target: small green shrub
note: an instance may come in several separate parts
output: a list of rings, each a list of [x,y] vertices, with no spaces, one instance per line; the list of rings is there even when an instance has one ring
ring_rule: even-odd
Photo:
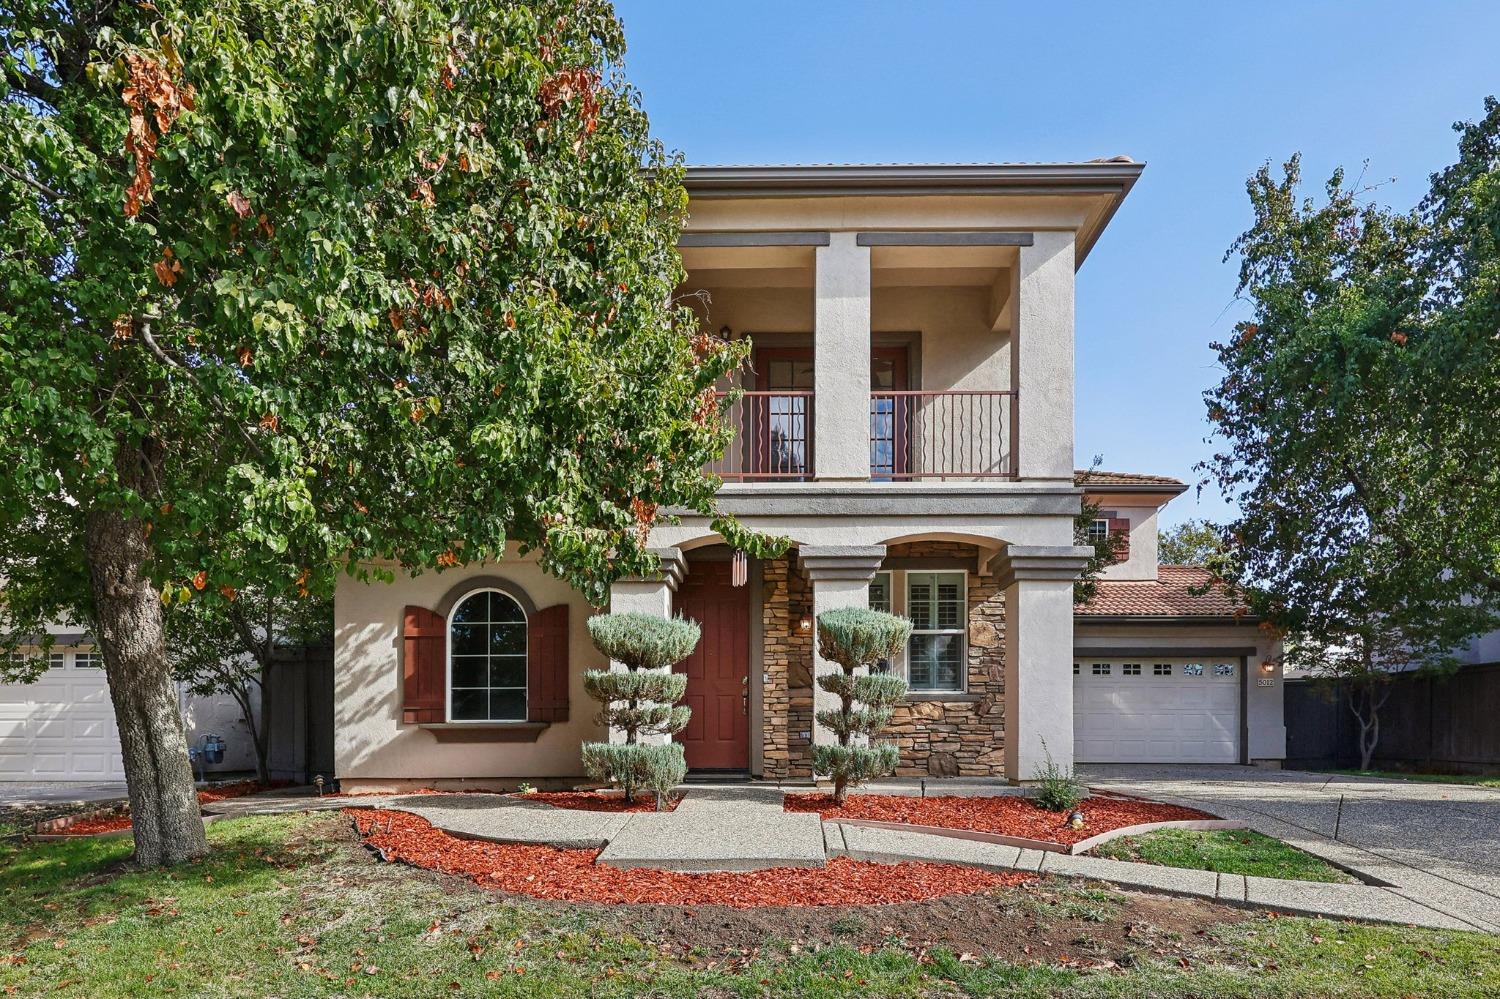
[[[636,788],[647,788],[654,792],[657,811],[661,810],[668,794],[686,777],[687,768],[681,744],[630,744],[584,743],[582,754],[585,771],[594,779],[623,788],[629,801]]]
[[[1034,770],[1032,777],[1036,788],[1033,799],[1040,808],[1055,812],[1071,811],[1083,800],[1085,792],[1083,785],[1077,781],[1072,771],[1057,764],[1043,741],[1045,761]]]
[[[680,617],[664,618],[642,613],[628,613],[593,615],[587,623],[592,642],[598,650],[612,660],[622,663],[630,670],[659,668],[675,664],[690,655],[700,639],[700,627],[696,622]]]

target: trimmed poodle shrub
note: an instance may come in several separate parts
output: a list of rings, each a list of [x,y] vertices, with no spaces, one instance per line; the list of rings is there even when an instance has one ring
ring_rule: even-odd
[[[844,805],[849,788],[870,779],[895,773],[899,754],[894,744],[857,744],[856,739],[868,739],[888,725],[895,706],[905,694],[908,686],[901,678],[886,674],[859,674],[855,672],[900,654],[911,632],[912,623],[906,618],[863,608],[839,608],[817,616],[817,630],[820,656],[840,666],[841,672],[818,675],[817,685],[840,699],[839,709],[818,711],[816,720],[836,734],[839,744],[814,746],[814,770],[833,779],[835,805]]]

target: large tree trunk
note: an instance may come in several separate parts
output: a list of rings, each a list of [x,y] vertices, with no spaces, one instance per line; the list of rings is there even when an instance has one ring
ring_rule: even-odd
[[[85,548],[91,574],[97,629],[120,738],[134,833],[136,862],[145,866],[170,865],[206,855],[207,845],[192,775],[180,707],[166,659],[161,603],[144,570],[151,551],[143,524],[114,512],[93,512],[87,518]],[[124,480],[137,485],[143,477],[144,454],[138,449],[122,448],[120,463]]]

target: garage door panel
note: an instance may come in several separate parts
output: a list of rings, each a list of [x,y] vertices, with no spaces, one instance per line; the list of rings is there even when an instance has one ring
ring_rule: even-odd
[[[1203,664],[1202,676],[1189,674],[1183,667],[1193,661],[1163,657],[1151,659],[1140,674],[1125,674],[1121,663],[1112,663],[1109,675],[1095,674],[1088,667],[1074,678],[1075,712],[1075,759],[1079,762],[1234,763],[1239,761],[1239,668],[1228,676],[1216,676],[1211,663]],[[1170,674],[1155,675],[1155,663],[1171,664]]]

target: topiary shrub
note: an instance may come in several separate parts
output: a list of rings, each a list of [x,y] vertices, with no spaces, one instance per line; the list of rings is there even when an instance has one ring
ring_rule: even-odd
[[[822,674],[815,680],[820,687],[840,699],[840,708],[816,712],[817,721],[835,733],[839,744],[814,746],[814,770],[833,778],[835,805],[844,805],[849,787],[896,771],[899,757],[895,745],[857,745],[856,737],[870,737],[888,725],[895,705],[906,695],[906,681],[890,674],[856,675],[857,670],[897,656],[905,646],[913,625],[906,618],[862,608],[839,608],[817,616],[818,649],[822,657],[838,665],[842,672]]]
[[[687,726],[691,709],[675,703],[686,693],[687,676],[669,672],[671,666],[690,655],[700,639],[699,625],[684,618],[664,618],[642,613],[598,614],[587,621],[591,638],[598,651],[627,667],[624,671],[590,670],[584,675],[585,692],[602,705],[597,717],[604,726],[624,732],[625,743],[585,743],[581,754],[584,771],[594,780],[622,788],[627,802],[633,802],[636,788],[647,787],[655,792],[657,809],[661,811],[666,794],[686,776],[686,764],[680,744],[650,745],[640,743],[640,736],[675,734]]]

